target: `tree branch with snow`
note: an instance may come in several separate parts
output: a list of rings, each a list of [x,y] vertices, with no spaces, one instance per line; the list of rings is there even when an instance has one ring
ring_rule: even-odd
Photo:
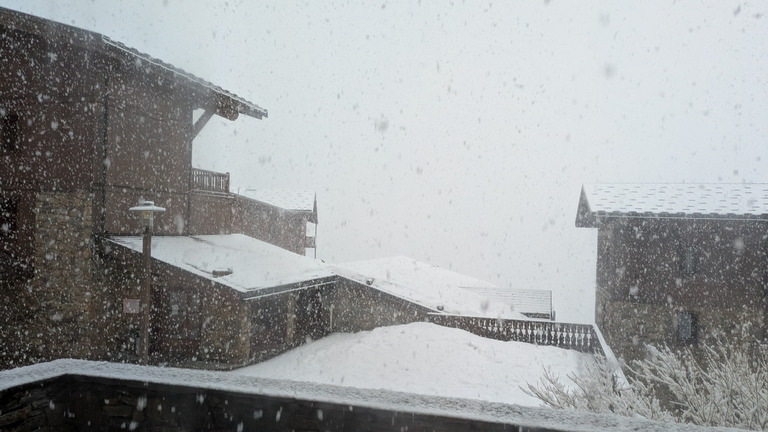
[[[587,367],[583,374],[568,374],[569,384],[545,370],[543,378],[523,391],[553,408],[586,410],[598,413],[608,413],[659,420],[710,426],[732,427],[756,430],[768,430],[768,346],[756,343],[727,343],[725,338],[713,338],[714,342],[701,347],[676,350],[665,347],[658,349],[647,345],[646,359],[633,362],[629,370],[627,387],[617,388],[612,370],[603,358],[598,357],[594,366]]]

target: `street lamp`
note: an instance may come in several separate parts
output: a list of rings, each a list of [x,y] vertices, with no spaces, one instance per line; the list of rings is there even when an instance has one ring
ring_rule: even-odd
[[[138,206],[131,207],[128,211],[137,211],[141,212],[143,231],[143,243],[144,273],[142,282],[141,303],[140,307],[142,316],[141,357],[140,362],[145,365],[148,364],[148,353],[151,303],[151,240],[153,224],[153,216],[155,212],[165,212],[165,208],[155,206],[153,202],[140,199]]]

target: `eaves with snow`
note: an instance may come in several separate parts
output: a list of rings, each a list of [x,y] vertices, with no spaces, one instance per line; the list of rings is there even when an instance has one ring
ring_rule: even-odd
[[[265,242],[240,234],[223,235],[173,236],[152,236],[152,258],[231,288],[245,294],[258,294],[278,287],[335,276],[329,267],[320,261],[288,251]],[[114,243],[128,248],[138,253],[142,253],[142,237],[134,236],[116,236],[109,239]]]
[[[65,45],[85,46],[90,50],[141,69],[149,76],[155,76],[159,79],[168,79],[193,91],[195,96],[192,101],[197,109],[202,109],[233,121],[241,114],[260,119],[268,117],[268,111],[260,106],[192,74],[105,36],[97,33],[12,10],[0,7],[0,20],[2,26],[11,30],[23,31],[46,38],[50,44],[61,42]]]
[[[238,188],[231,188],[239,195],[277,208],[294,212],[306,213],[308,216],[308,222],[317,223],[317,212],[316,193],[311,190],[285,189],[262,188],[260,189],[236,187]]]
[[[603,220],[610,218],[700,219],[735,219],[768,220],[768,184],[618,184],[584,184],[581,191],[576,220],[576,227],[598,227]]]

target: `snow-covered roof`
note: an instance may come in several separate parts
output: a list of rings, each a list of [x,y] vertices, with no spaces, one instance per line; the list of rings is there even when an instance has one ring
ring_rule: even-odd
[[[257,201],[285,210],[310,213],[310,222],[317,223],[317,216],[316,195],[314,191],[310,190],[286,189],[276,189],[264,188],[260,189],[246,188],[232,188],[232,190],[236,190],[238,194],[247,198]]]
[[[316,195],[314,191],[310,190],[278,189],[253,189],[245,188],[238,191],[240,195],[278,207],[286,210],[307,211],[312,212],[315,208],[315,199]]]
[[[609,218],[668,218],[691,219],[755,219],[768,220],[768,184],[584,184],[582,190],[576,220],[576,227],[597,227],[602,219]]]
[[[204,102],[199,108],[214,108],[217,114],[232,120],[239,114],[243,114],[260,119],[268,116],[267,110],[239,96],[185,71],[100,34],[53,21],[4,8],[0,8],[3,26],[13,29],[21,30],[40,35],[48,39],[55,33],[51,31],[54,25],[58,31],[67,33],[63,40],[70,44],[84,44],[90,49],[96,49],[119,58],[125,56],[133,63],[155,73],[169,73],[180,82],[194,88],[201,93],[203,97],[214,96],[213,107]]]
[[[495,288],[495,286],[487,282],[406,257],[394,257],[338,264],[333,267],[339,275],[371,286],[382,291],[435,310],[453,314],[492,317],[499,317],[511,319],[526,319],[510,305],[491,300],[488,296],[482,295],[465,288],[476,287]]]
[[[152,236],[152,257],[156,259],[241,292],[249,296],[269,292],[274,288],[335,276],[329,267],[320,261],[288,251],[265,242],[240,234],[223,235],[181,236]],[[113,242],[138,252],[142,252],[142,236],[116,236],[109,239]],[[215,277],[212,273],[226,273],[231,269],[231,273]]]

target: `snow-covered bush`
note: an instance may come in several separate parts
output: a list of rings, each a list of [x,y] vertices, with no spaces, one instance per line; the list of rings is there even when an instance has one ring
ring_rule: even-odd
[[[620,387],[616,385],[612,368],[602,358],[598,358],[595,365],[578,375],[569,374],[566,378],[573,383],[567,385],[547,371],[539,383],[531,384],[524,391],[554,408],[587,410],[599,413],[612,413],[628,416],[638,416],[650,419],[714,426],[733,427],[756,430],[768,430],[768,350],[765,345],[741,345],[733,347],[722,341],[696,348],[698,355],[693,355],[691,349],[676,351],[668,348],[656,349],[648,346],[646,359],[632,362],[627,379],[629,384]]]

